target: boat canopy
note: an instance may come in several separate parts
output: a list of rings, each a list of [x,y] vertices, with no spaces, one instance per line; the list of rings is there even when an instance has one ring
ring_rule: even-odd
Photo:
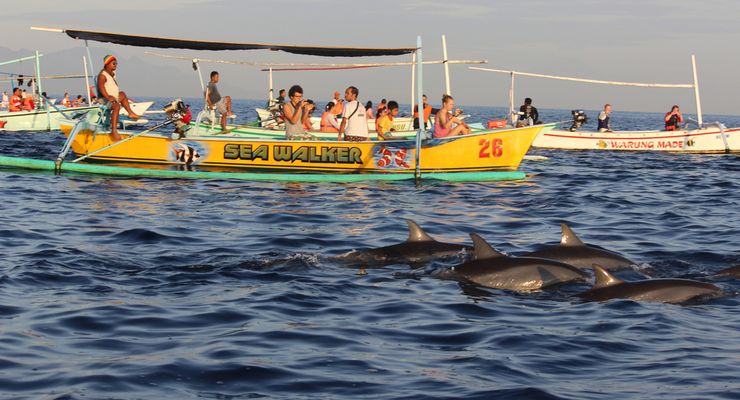
[[[66,29],[62,31],[73,39],[112,43],[122,45],[142,47],[163,48],[218,51],[227,50],[263,50],[282,51],[294,54],[331,57],[358,57],[381,56],[394,56],[414,53],[417,48],[372,48],[325,46],[304,46],[272,44],[225,42],[195,40],[145,36],[116,33]]]

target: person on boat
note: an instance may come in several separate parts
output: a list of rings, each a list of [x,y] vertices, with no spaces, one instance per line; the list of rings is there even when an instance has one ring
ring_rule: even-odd
[[[210,75],[210,81],[207,86],[205,96],[207,105],[209,109],[214,109],[220,116],[220,123],[222,130],[226,130],[226,118],[234,115],[231,110],[231,96],[226,96],[222,97],[219,92],[217,86],[220,79],[220,74],[216,71],[212,71]]]
[[[373,111],[373,105],[372,101],[368,101],[365,105],[367,119],[376,119],[376,118]]]
[[[308,111],[309,103],[303,100],[303,90],[301,86],[297,85],[293,85],[289,90],[289,101],[284,105],[282,117],[284,121],[286,135],[286,139],[291,140],[314,139],[311,135],[306,133],[305,126],[306,122],[310,120],[310,115]]]
[[[306,113],[308,114],[308,118],[304,119],[303,122],[303,126],[306,131],[310,131],[313,129],[313,125],[311,121],[311,118],[313,113],[315,109],[315,104],[312,99],[307,99],[306,102],[308,105],[306,109]]]
[[[111,114],[111,131],[110,135],[112,140],[117,141],[121,139],[118,133],[118,124],[120,111],[122,106],[128,112],[130,120],[137,120],[141,117],[132,110],[129,100],[125,92],[121,91],[116,80],[117,58],[112,55],[105,55],[103,62],[103,68],[98,75],[97,80],[98,99],[102,104],[110,106]]]
[[[22,111],[23,100],[22,99],[22,93],[21,88],[17,87],[13,89],[13,92],[9,102],[9,112],[17,112]]]
[[[436,115],[435,119],[434,134],[434,138],[439,138],[468,134],[471,132],[470,127],[457,117],[463,112],[458,109],[453,113],[454,105],[454,99],[450,96],[445,94],[442,98],[442,107]]]
[[[423,112],[424,128],[426,129],[428,126],[428,121],[432,114],[436,114],[441,110],[434,108],[428,104],[427,96],[423,94],[422,98],[423,108]],[[418,117],[419,115],[417,106],[414,106],[413,111],[413,125],[414,129],[419,129]]]
[[[345,141],[365,141],[369,139],[369,134],[365,109],[364,107],[357,99],[359,92],[355,86],[349,86],[345,92],[345,99],[347,103],[344,107],[339,131],[338,140],[342,140],[343,135]]]
[[[73,107],[80,107],[84,104],[84,100],[82,95],[78,95],[76,99],[72,102]]]
[[[26,90],[22,90],[22,109],[25,110],[30,111],[35,109],[35,103],[31,94],[26,92]]]
[[[666,113],[664,118],[665,124],[665,130],[670,131],[679,130],[681,125],[678,125],[684,121],[678,105],[674,105],[670,112]]]
[[[392,133],[396,131],[392,127],[394,118],[398,115],[399,109],[399,104],[395,101],[391,101],[387,103],[387,107],[383,109],[382,114],[377,119],[377,134],[379,140],[389,140],[393,138]]]
[[[323,132],[338,133],[339,131],[340,124],[336,116],[332,111],[333,103],[331,102],[326,105],[324,113],[322,114],[320,126],[320,131]]]
[[[380,103],[376,109],[376,114],[380,114],[380,113],[383,109],[387,107],[387,102],[385,98],[383,98]]]
[[[284,104],[286,99],[286,91],[285,89],[281,89],[279,92],[279,96],[275,99],[275,102],[279,104]]]
[[[3,91],[2,98],[2,99],[0,102],[0,109],[3,109],[8,108],[9,104],[9,97],[7,93],[7,91]]]
[[[71,107],[71,103],[70,101],[68,92],[65,92],[63,98],[61,102],[61,105],[64,107]]]
[[[532,98],[525,98],[524,103],[519,110],[519,118],[516,125],[518,127],[529,126],[541,123],[539,120],[539,115],[538,111],[536,107],[532,106]]]
[[[605,104],[603,111],[599,114],[598,119],[598,132],[612,132],[610,124],[610,114],[612,110],[612,106],[609,104]]]
[[[340,92],[335,90],[334,94],[334,98],[330,101],[334,104],[333,111],[336,115],[340,115],[342,114],[344,110],[344,106],[343,101],[340,97]]]

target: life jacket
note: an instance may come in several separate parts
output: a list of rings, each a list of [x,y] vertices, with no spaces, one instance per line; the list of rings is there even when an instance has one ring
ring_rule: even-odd
[[[320,131],[323,132],[329,132],[338,133],[338,129],[331,125],[330,121],[329,123],[329,118],[333,115],[331,111],[331,110],[323,113],[322,116],[320,124]]]
[[[21,111],[22,104],[23,104],[21,99],[19,96],[13,95],[10,100],[9,107],[9,111]]]
[[[679,129],[679,123],[680,123],[679,119],[677,115],[672,115],[669,120],[665,122],[665,130],[668,131],[674,131]],[[671,113],[667,113],[666,115],[670,114]]]
[[[424,117],[423,119],[425,123],[429,120],[430,117],[432,112],[432,106],[428,104],[424,107]],[[414,119],[417,119],[419,115],[418,112],[418,106],[415,106],[413,116]]]

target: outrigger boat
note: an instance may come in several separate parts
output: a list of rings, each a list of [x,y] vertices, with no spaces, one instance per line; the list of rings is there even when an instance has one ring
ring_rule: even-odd
[[[656,88],[687,88],[694,89],[697,115],[697,121],[688,121],[681,130],[667,131],[656,130],[600,132],[578,130],[578,126],[574,123],[570,129],[547,129],[542,131],[534,141],[532,147],[539,148],[573,150],[651,151],[677,152],[684,153],[725,153],[740,152],[740,128],[728,128],[719,122],[705,124],[703,121],[695,56],[692,56],[693,83],[684,84],[636,83],[585,79],[496,69],[473,67],[469,69],[508,74],[512,77],[509,93],[509,105],[512,122],[515,122],[516,114],[514,110],[514,79],[516,75],[559,80],[608,85]],[[581,110],[573,110],[574,116]],[[694,129],[689,128],[690,124],[696,125]]]
[[[285,174],[292,174],[291,180],[332,180],[401,179],[428,177],[451,180],[499,180],[522,179],[524,174],[516,170],[537,134],[548,125],[513,129],[484,131],[469,135],[438,139],[426,138],[427,132],[420,130],[412,140],[351,142],[332,140],[302,141],[248,137],[231,132],[220,135],[202,135],[181,129],[187,126],[185,106],[178,99],[165,107],[167,121],[144,131],[118,130],[123,139],[117,142],[111,142],[104,108],[90,111],[65,133],[68,138],[55,164],[57,171],[72,163],[78,169],[82,160],[131,164],[140,163],[178,166],[178,176],[187,177],[193,168],[212,167],[218,170],[272,173],[258,177],[251,173],[250,179],[285,179]],[[417,38],[417,48],[362,48],[272,45],[247,43],[208,42],[178,39],[147,37],[123,34],[74,30],[53,30],[66,33],[72,38],[136,46],[205,50],[234,50],[269,49],[301,54],[324,56],[383,56],[416,53],[418,81],[416,98],[421,99],[422,53],[421,38]],[[50,162],[41,163],[36,160],[11,160],[0,157],[0,164],[44,169],[49,168]],[[101,169],[86,167],[85,172],[116,174],[118,166]],[[172,170],[158,174],[156,169],[142,169],[142,175],[172,176]],[[64,163],[69,148],[78,156],[74,161]],[[178,128],[175,134],[162,128],[173,124]],[[131,168],[120,168],[122,174],[131,174]],[[237,178],[241,175],[228,175]]]

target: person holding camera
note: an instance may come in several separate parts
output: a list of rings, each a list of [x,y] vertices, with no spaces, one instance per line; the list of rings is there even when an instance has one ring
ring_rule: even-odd
[[[680,128],[679,124],[683,122],[684,120],[680,111],[678,105],[674,105],[670,112],[666,113],[664,118],[665,124],[665,130],[670,131],[679,130]]]
[[[289,90],[289,101],[283,107],[283,112],[282,117],[285,124],[286,139],[290,140],[313,139],[311,135],[306,132],[305,127],[307,123],[310,124],[310,112],[313,108],[313,104],[303,100],[303,90],[301,86],[297,85],[293,85]]]
[[[442,107],[438,113],[436,114],[434,128],[434,138],[440,138],[468,134],[472,133],[469,126],[460,119],[458,117],[462,114],[462,110],[457,109],[452,113],[455,105],[453,97],[446,94],[442,96]]]
[[[605,104],[603,111],[599,114],[598,119],[598,132],[612,132],[610,124],[610,114],[612,110],[612,106],[609,104]]]

